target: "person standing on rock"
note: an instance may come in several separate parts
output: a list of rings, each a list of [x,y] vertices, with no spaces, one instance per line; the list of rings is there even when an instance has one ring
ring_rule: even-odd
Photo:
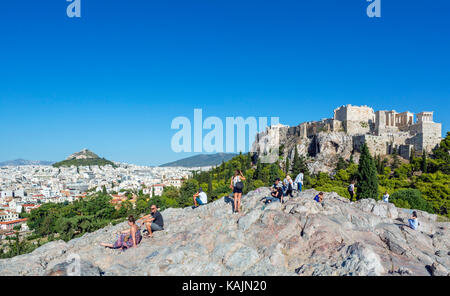
[[[151,237],[153,236],[153,232],[158,231],[160,231],[164,229],[164,225],[163,218],[161,214],[157,209],[156,205],[153,204],[151,207],[151,214],[145,216],[138,220],[145,224],[148,234],[146,237]]]
[[[207,204],[207,195],[200,186],[198,192],[193,195],[193,198],[194,204],[193,208],[197,208],[199,205],[203,205]]]
[[[387,191],[386,191],[383,196],[382,198],[383,202],[389,203],[389,197],[390,197]]]
[[[296,177],[294,182],[297,183],[297,187],[299,192],[301,192],[302,191],[304,175],[303,172],[300,172]]]
[[[133,216],[129,216],[128,219],[128,224],[130,227],[130,229],[119,233],[120,234],[118,239],[114,244],[102,243],[99,245],[106,247],[116,249],[120,248],[120,249],[124,250],[133,247],[135,248],[140,243],[142,238],[139,227],[136,224],[135,218]]]
[[[285,190],[285,194],[283,195],[293,197],[292,193],[293,191],[293,182],[290,176],[288,175],[285,180],[285,185],[286,189]]]
[[[231,178],[230,187],[233,191],[234,199],[234,213],[240,213],[240,209],[241,203],[242,192],[244,185],[242,181],[247,179],[243,176],[241,170],[236,170],[234,176]]]
[[[349,186],[348,187],[348,191],[350,195],[350,201],[353,202],[353,200],[355,192],[355,182],[356,184],[355,180],[352,180]]]
[[[410,226],[413,230],[417,230],[419,223],[417,216],[417,212],[413,210],[411,219],[408,219],[408,220],[409,228]]]

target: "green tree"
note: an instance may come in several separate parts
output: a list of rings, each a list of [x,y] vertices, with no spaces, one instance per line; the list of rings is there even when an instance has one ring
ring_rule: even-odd
[[[353,152],[350,157],[349,162],[350,164],[354,164],[354,159]]]
[[[431,213],[433,212],[433,208],[426,200],[422,198],[422,195],[420,191],[416,189],[403,189],[397,191],[393,193],[390,199],[396,206],[401,207],[409,206],[409,208],[414,209],[425,211]]]
[[[301,159],[300,159],[298,151],[297,146],[295,146],[294,153],[293,163],[292,170],[292,174],[295,176],[299,174],[301,170]]]
[[[393,156],[392,157],[393,161],[391,167],[393,171],[399,167],[400,165],[400,160],[397,150],[397,148],[394,148],[393,152]]]
[[[359,162],[358,170],[358,174],[357,195],[358,199],[369,198],[377,199],[379,190],[378,185],[377,169],[374,160],[371,155],[368,147],[366,143],[364,143],[361,148],[361,154]]]
[[[212,196],[213,190],[212,181],[212,177],[210,172],[208,175],[209,176],[208,179],[208,187],[207,192],[208,196]]]
[[[289,159],[290,158],[286,157],[285,164],[285,171],[286,175],[289,174],[289,168],[290,170],[289,165]]]
[[[197,192],[199,188],[199,184],[197,180],[193,179],[188,179],[188,180],[184,182],[180,189],[180,197],[179,204],[181,207],[185,207],[191,205],[192,205],[192,199],[193,195]]]
[[[427,173],[428,164],[427,155],[426,151],[424,151],[422,157],[421,167],[422,173]]]
[[[348,163],[345,161],[343,157],[339,157],[338,160],[337,164],[336,165],[336,171],[343,170],[344,170],[348,167]]]

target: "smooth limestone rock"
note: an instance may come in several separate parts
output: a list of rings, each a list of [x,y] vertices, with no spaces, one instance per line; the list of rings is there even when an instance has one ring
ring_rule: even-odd
[[[305,276],[328,275],[340,276],[349,275],[359,276],[370,275],[422,275],[445,276],[450,273],[450,234],[449,223],[436,222],[436,216],[418,211],[420,225],[417,231],[410,229],[406,224],[412,210],[398,209],[393,205],[369,199],[352,203],[335,193],[326,193],[322,204],[312,200],[318,191],[308,190],[287,199],[284,204],[276,202],[264,206],[260,200],[271,193],[269,188],[260,188],[242,197],[242,214],[232,214],[232,201],[228,196],[198,208],[168,209],[162,212],[165,222],[165,230],[154,233],[154,238],[144,239],[138,247],[126,251],[112,250],[99,246],[100,242],[114,242],[119,231],[127,228],[126,222],[104,228],[68,242],[57,241],[46,244],[31,253],[0,261],[0,275],[49,275],[56,276],[73,275],[79,266],[79,275],[85,276],[98,275],[147,276],[170,275],[280,275],[284,276],[301,275]]]

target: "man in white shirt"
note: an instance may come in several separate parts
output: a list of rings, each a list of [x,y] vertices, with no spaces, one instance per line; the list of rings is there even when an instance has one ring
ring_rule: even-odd
[[[203,205],[207,204],[207,194],[203,191],[202,187],[200,187],[198,192],[193,195],[194,207],[192,208],[195,208],[199,206],[199,205]]]
[[[304,175],[301,171],[297,176],[294,182],[297,183],[298,191],[301,192],[302,190]]]

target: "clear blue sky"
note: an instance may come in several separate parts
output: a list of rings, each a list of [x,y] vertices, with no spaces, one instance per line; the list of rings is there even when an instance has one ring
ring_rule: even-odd
[[[366,16],[366,0],[341,1],[335,0],[306,1],[294,0],[163,0],[82,0],[82,19],[71,19],[66,16],[67,1],[63,0],[41,1],[40,0],[0,1],[0,161],[18,158],[38,160],[60,160],[83,148],[88,148],[108,159],[146,165],[155,165],[192,155],[188,153],[177,154],[171,151],[170,141],[175,131],[170,129],[171,120],[177,116],[193,117],[193,108],[202,108],[205,116],[279,116],[282,124],[296,125],[301,122],[331,117],[334,108],[344,104],[369,105],[376,109],[418,112],[435,110],[435,121],[443,123],[443,133],[449,130],[450,84],[450,1],[382,0],[382,18],[372,19]]]

